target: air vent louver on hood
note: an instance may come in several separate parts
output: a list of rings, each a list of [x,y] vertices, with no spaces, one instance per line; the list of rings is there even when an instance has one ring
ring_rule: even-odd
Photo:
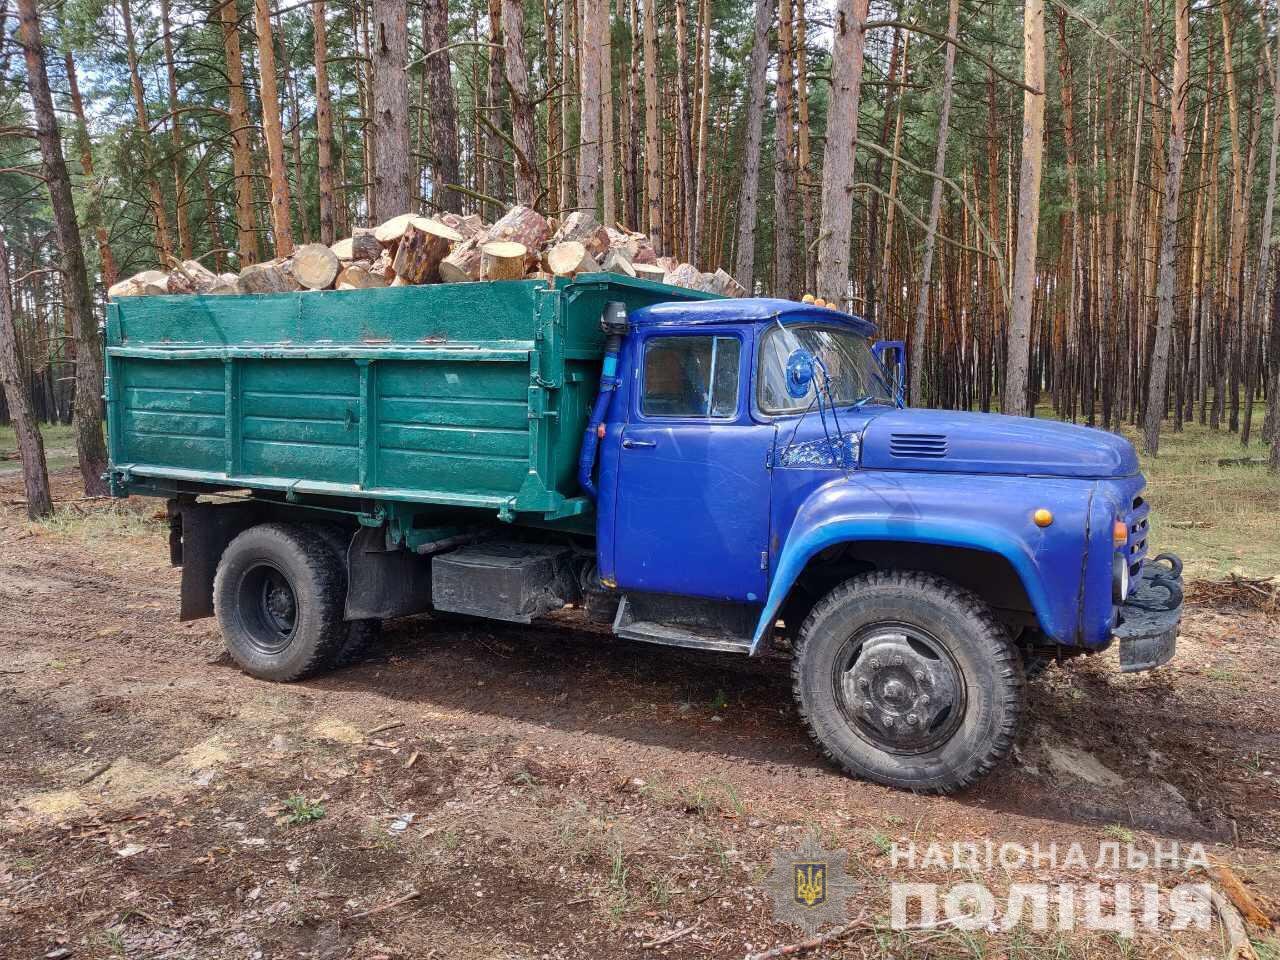
[[[906,433],[891,433],[890,438],[890,452],[893,457],[914,458],[944,458],[948,451],[947,436],[942,434]]]

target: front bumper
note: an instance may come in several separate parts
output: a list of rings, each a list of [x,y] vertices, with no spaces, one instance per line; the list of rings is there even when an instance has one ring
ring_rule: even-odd
[[[1180,559],[1171,554],[1163,554],[1144,562],[1136,586],[1119,610],[1113,636],[1119,646],[1121,672],[1139,672],[1155,668],[1169,662],[1174,655],[1181,616],[1183,596]]]

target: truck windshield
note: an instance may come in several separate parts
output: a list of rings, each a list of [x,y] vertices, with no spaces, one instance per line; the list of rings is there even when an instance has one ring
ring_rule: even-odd
[[[866,338],[843,329],[814,325],[775,325],[766,331],[760,350],[758,385],[758,404],[763,413],[774,415],[802,412],[814,404],[816,389],[823,378],[820,371],[804,396],[797,399],[788,392],[786,371],[788,358],[796,348],[804,348],[821,362],[829,379],[822,399],[837,407],[865,403],[894,403],[881,366],[874,356]]]

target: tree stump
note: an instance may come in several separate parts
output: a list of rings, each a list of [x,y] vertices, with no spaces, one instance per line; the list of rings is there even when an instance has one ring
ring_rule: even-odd
[[[327,289],[332,286],[341,268],[340,258],[328,247],[317,242],[296,248],[292,257],[293,275],[303,287],[319,290]]]
[[[397,278],[411,284],[434,283],[440,280],[439,266],[441,261],[449,254],[453,245],[463,239],[460,233],[437,221],[417,217],[408,224],[397,247],[392,266]]]
[[[522,279],[526,271],[526,259],[528,255],[528,249],[524,244],[513,241],[489,241],[481,246],[481,280],[492,280]]]

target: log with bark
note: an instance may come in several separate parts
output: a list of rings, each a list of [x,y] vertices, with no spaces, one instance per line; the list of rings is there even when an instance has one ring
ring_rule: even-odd
[[[299,288],[290,272],[286,270],[281,261],[269,261],[264,263],[248,265],[239,273],[239,286],[242,292],[248,294],[261,294],[290,292]]]
[[[329,248],[342,261],[372,260],[377,258],[381,251],[381,245],[376,238],[372,229],[366,228],[356,228],[352,237],[338,241]]]
[[[569,214],[557,230],[553,238],[555,243],[575,241],[582,244],[590,256],[597,259],[603,256],[612,246],[612,238],[606,229],[598,223],[590,211],[580,210]]]
[[[584,244],[575,240],[566,240],[549,247],[545,256],[545,266],[548,273],[560,277],[571,277],[578,274],[598,270],[599,266]]]
[[[487,231],[489,241],[508,241],[522,244],[526,249],[526,255],[533,258],[527,265],[531,269],[536,268],[538,255],[550,234],[550,225],[544,217],[532,208],[522,205],[518,205],[512,208]]]
[[[374,229],[374,235],[377,241],[384,247],[394,247],[402,237],[412,221],[419,218],[419,214],[411,213],[405,213],[388,219]]]
[[[652,263],[636,262],[632,265],[637,278],[654,282],[660,283],[664,282],[667,271],[662,267]]]
[[[630,277],[636,277],[636,270],[629,256],[624,250],[615,248],[608,251],[600,265],[603,271],[621,274]]]
[[[340,258],[328,247],[322,244],[312,243],[296,248],[292,257],[292,271],[296,280],[305,288],[319,290],[327,289],[332,286],[341,268]]]
[[[397,278],[409,284],[435,283],[440,281],[439,265],[450,252],[454,244],[462,241],[463,237],[459,232],[437,221],[416,217],[407,226],[397,247],[392,266]]]
[[[387,286],[387,281],[380,275],[373,272],[371,263],[367,261],[354,262],[343,269],[338,275],[335,282],[335,287],[340,290],[363,289]]]
[[[526,263],[529,252],[524,244],[514,241],[487,241],[481,248],[481,280],[499,280],[522,279],[526,272]]]
[[[485,232],[481,232],[455,246],[452,252],[440,262],[439,271],[442,282],[448,283],[478,281],[480,277],[482,254],[481,248],[487,239]]]
[[[462,215],[455,213],[445,213],[438,218],[440,222],[461,234],[464,239],[470,239],[482,233],[486,230],[484,223],[478,214]]]

